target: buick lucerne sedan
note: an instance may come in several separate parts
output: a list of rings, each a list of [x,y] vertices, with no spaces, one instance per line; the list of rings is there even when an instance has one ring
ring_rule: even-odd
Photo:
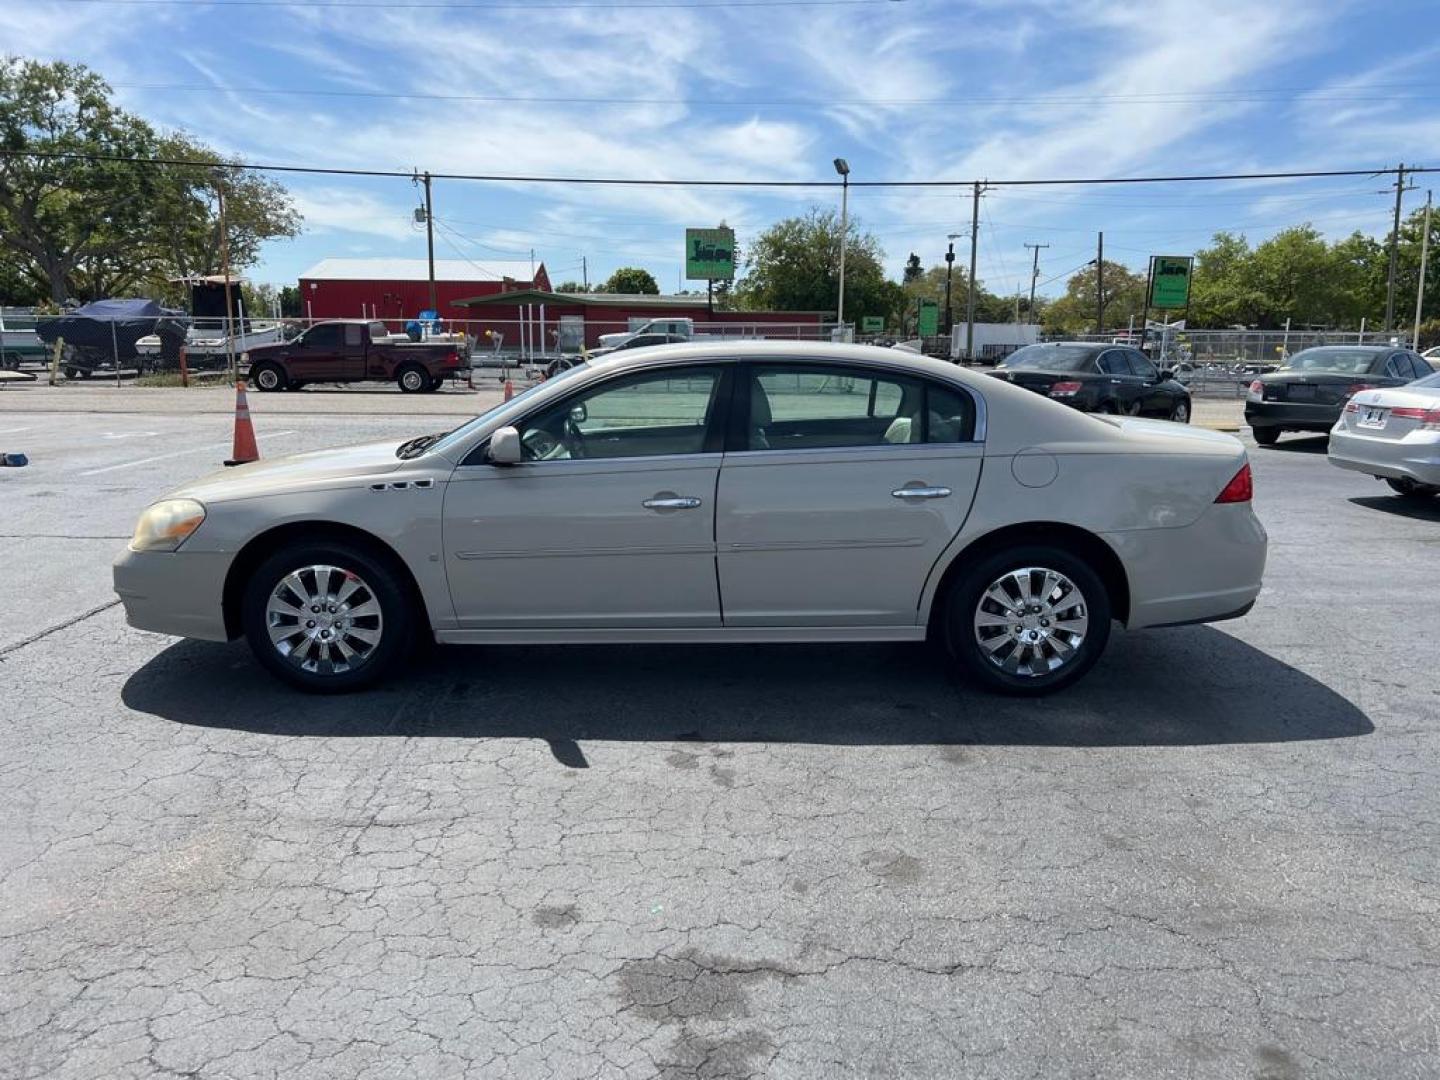
[[[1038,694],[1072,684],[1098,660],[1115,619],[1132,629],[1211,621],[1245,614],[1260,590],[1268,539],[1251,506],[1251,472],[1242,444],[1230,436],[1150,419],[1090,416],[1017,386],[896,350],[851,345],[735,342],[664,346],[573,369],[448,432],[246,464],[193,482],[146,509],[113,572],[131,626],[220,642],[243,636],[272,673],[306,690],[356,689],[394,670],[421,633],[446,643],[909,641],[935,636],[970,679],[996,691]]]

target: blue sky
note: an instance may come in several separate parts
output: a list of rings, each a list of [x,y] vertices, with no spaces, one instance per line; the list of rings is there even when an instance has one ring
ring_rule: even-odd
[[[652,0],[455,0],[456,6],[332,6],[0,0],[0,49],[87,63],[109,79],[122,103],[161,126],[183,128],[219,149],[257,161],[361,168],[584,176],[832,179],[831,158],[848,158],[854,179],[1024,178],[1422,165],[1440,142],[1440,5],[1420,0],[1380,3],[1230,0],[860,0],[735,6],[632,7]],[[1042,244],[1041,293],[1061,292],[1065,274],[1093,256],[1096,229],[1106,230],[1106,255],[1142,270],[1150,253],[1190,252],[1221,227],[1257,238],[1306,220],[1331,235],[1388,229],[1387,177],[1189,186],[999,189],[985,196],[980,217],[980,278],[997,293],[1029,285],[1027,241]],[[436,183],[437,258],[525,259],[532,247],[557,281],[579,276],[582,254],[595,282],[620,265],[648,266],[667,290],[678,287],[683,228],[729,222],[745,240],[774,220],[818,202],[833,206],[839,192],[564,187]],[[270,245],[251,278],[284,283],[322,256],[424,255],[424,238],[411,219],[418,195],[405,180],[285,177],[307,221],[302,239]],[[911,250],[938,264],[949,234],[969,229],[969,193],[852,190],[851,213],[881,241],[893,274]]]

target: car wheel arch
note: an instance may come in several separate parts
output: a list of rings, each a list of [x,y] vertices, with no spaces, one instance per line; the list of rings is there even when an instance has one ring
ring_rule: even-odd
[[[243,635],[242,606],[247,581],[263,561],[283,546],[304,542],[312,543],[339,542],[360,547],[389,564],[404,584],[410,599],[416,606],[416,625],[428,630],[432,625],[423,592],[410,568],[391,545],[376,535],[361,528],[334,521],[316,520],[284,523],[268,529],[254,536],[239,549],[227,572],[222,593],[222,608],[227,637],[232,641]]]
[[[1085,559],[1100,577],[1109,595],[1113,617],[1123,624],[1128,623],[1131,601],[1128,576],[1118,555],[1101,537],[1078,526],[1060,522],[1035,521],[1006,525],[975,538],[953,556],[939,575],[933,589],[928,589],[922,598],[922,604],[928,600],[929,608],[925,615],[929,636],[934,637],[943,626],[943,600],[954,580],[979,559],[997,550],[1029,544],[1052,544]]]

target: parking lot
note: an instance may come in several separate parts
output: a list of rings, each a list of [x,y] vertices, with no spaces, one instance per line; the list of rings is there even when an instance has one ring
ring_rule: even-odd
[[[926,646],[438,648],[416,659],[410,676],[358,697],[300,697],[264,675],[244,646],[181,641],[128,629],[110,591],[109,564],[145,503],[228,457],[231,399],[225,392],[41,387],[0,393],[0,451],[28,453],[29,467],[0,470],[0,608],[0,1074],[9,1077],[1071,1077],[1435,1077],[1440,1056],[1440,789],[1440,604],[1435,603],[1440,507],[1406,504],[1374,480],[1328,466],[1323,439],[1290,437],[1253,455],[1257,510],[1272,538],[1265,590],[1249,617],[1222,625],[1116,634],[1100,666],[1075,689],[1038,702],[985,696],[956,681]],[[499,397],[496,391],[403,396],[390,389],[250,397],[262,454],[442,430]],[[1197,409],[1197,422],[1233,427],[1238,402]]]

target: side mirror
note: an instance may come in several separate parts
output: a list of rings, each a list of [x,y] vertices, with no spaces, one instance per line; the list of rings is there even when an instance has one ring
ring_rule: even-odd
[[[494,465],[508,465],[520,463],[522,459],[522,446],[520,434],[514,426],[507,426],[498,429],[491,435],[487,459]]]
[[[588,410],[583,402],[574,406],[570,410],[569,415],[571,422],[577,424],[585,422],[588,418]]]

